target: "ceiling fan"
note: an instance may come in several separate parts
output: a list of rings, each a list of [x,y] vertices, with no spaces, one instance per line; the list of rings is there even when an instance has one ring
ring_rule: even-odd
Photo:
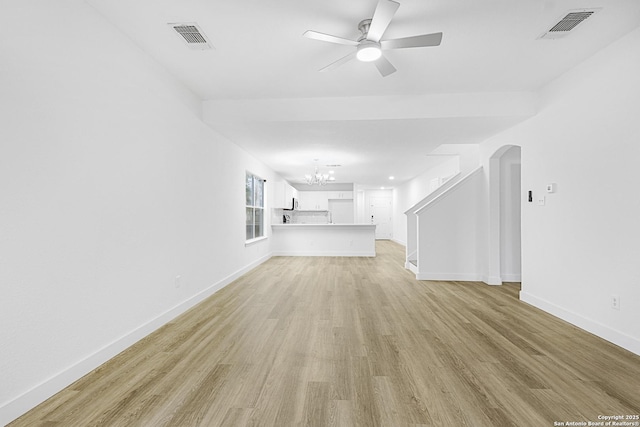
[[[391,74],[397,70],[382,54],[382,50],[436,46],[440,45],[442,38],[442,32],[388,40],[381,40],[400,4],[391,0],[379,0],[372,18],[363,20],[357,25],[362,34],[356,41],[309,30],[302,34],[307,38],[339,44],[356,47],[355,51],[319,70],[323,72],[337,67],[355,58],[365,62],[373,62],[383,77]]]

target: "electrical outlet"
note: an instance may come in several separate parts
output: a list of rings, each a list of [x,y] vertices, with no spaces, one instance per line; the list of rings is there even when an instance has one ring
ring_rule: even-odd
[[[612,295],[611,298],[611,305],[612,309],[619,310],[620,310],[620,299],[618,295]]]
[[[180,288],[181,286],[181,276],[179,275],[175,277],[175,286],[176,288]]]

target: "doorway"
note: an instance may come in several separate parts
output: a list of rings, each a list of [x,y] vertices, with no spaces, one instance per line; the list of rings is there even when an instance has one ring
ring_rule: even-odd
[[[370,209],[369,212],[371,224],[376,224],[375,239],[392,239],[392,233],[391,224],[392,218],[392,201],[391,197],[372,196],[369,200]]]
[[[512,147],[503,154],[500,159],[500,197],[501,201],[500,206],[501,223],[500,236],[500,253],[501,257],[500,268],[500,274],[503,282],[521,282],[521,276],[521,161],[520,147]]]
[[[488,276],[485,281],[492,285],[499,285],[503,282],[521,282],[521,209],[523,201],[523,193],[521,189],[521,150],[519,146],[510,145],[503,147],[496,151],[490,159],[489,218],[489,260]]]

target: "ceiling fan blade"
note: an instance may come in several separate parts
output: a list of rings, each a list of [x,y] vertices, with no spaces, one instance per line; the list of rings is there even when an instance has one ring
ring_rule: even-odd
[[[367,39],[377,42],[381,39],[388,26],[390,23],[400,4],[391,0],[379,0],[378,4],[374,13],[367,35]]]
[[[383,56],[381,56],[378,60],[374,61],[374,63],[380,73],[383,77],[385,77],[395,72],[396,68]]]
[[[356,41],[351,40],[314,31],[308,30],[302,36],[312,39],[333,43],[351,46],[357,46],[359,43]]]
[[[422,47],[437,46],[441,43],[443,32],[428,34],[396,39],[381,41],[380,44],[382,49],[396,49],[405,48]]]
[[[353,52],[345,56],[330,64],[319,70],[321,72],[329,71],[330,70],[336,68],[353,59],[356,57],[356,51]]]

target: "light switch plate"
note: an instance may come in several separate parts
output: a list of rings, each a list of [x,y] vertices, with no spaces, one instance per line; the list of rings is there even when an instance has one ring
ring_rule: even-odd
[[[547,193],[554,193],[556,190],[556,185],[555,183],[551,183],[546,185],[546,189]]]

